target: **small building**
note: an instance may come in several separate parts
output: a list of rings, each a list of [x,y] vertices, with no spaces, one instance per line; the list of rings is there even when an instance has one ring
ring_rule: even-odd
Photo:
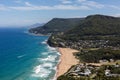
[[[110,75],[110,70],[108,69],[105,70],[105,75],[108,76]]]
[[[88,76],[89,74],[90,76],[91,72],[89,69],[85,69],[84,72],[84,74]]]
[[[116,68],[120,67],[120,66],[117,62],[115,65]]]
[[[114,59],[110,59],[110,62],[114,62]]]
[[[81,76],[89,76],[91,73],[92,72],[88,69],[84,69],[84,72],[79,72],[78,74]]]

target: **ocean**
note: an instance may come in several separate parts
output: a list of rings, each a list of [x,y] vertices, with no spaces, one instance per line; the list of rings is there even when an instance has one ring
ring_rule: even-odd
[[[59,61],[59,56],[60,56],[56,49],[48,46],[46,43],[46,41],[48,38],[48,36],[35,36],[31,35],[26,32],[27,30],[23,28],[0,28],[0,80],[53,80],[54,77],[56,72],[56,67]]]

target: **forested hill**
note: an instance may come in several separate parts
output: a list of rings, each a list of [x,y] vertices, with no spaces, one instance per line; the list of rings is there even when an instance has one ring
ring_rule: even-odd
[[[93,47],[101,48],[104,47],[120,47],[120,18],[108,16],[102,15],[89,15],[91,16],[87,16],[83,21],[82,19],[82,23],[81,21],[78,26],[76,26],[70,30],[67,31],[61,34],[54,34],[49,38],[48,43],[49,45],[54,46],[59,46],[75,48],[75,49],[81,47],[79,46],[87,48],[88,47],[92,48]]]
[[[86,17],[84,21],[83,19],[83,23],[78,26],[77,26],[73,29],[72,29],[65,34],[73,34],[77,35],[75,34],[80,35],[120,35],[120,18],[113,17],[109,16],[101,15],[93,15]]]
[[[29,30],[29,32],[37,34],[47,34],[51,33],[64,32],[73,28],[74,27],[79,25],[82,19],[83,21],[83,18],[66,18],[68,19],[60,18],[53,18],[53,19],[49,21],[49,22],[42,26],[38,26],[37,28],[33,28]]]

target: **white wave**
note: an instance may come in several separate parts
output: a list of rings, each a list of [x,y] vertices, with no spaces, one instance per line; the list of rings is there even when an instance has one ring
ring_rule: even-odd
[[[57,53],[58,55],[62,55],[58,52]]]
[[[41,66],[46,67],[51,69],[53,67],[53,63],[45,63]]]
[[[60,55],[56,48],[48,46],[47,45],[47,50],[46,51],[41,53],[42,55],[55,54]]]
[[[40,53],[43,55],[49,55],[47,54],[51,55],[49,54],[55,54],[60,55],[59,52],[55,51],[49,51],[51,50],[44,52]]]
[[[44,52],[40,54],[44,55],[48,55],[50,53],[48,52]]]
[[[44,44],[47,44],[47,40],[46,40],[40,43]]]
[[[31,76],[38,77],[42,77],[40,78],[47,77],[48,77],[51,72],[50,70],[45,68],[47,66],[52,66],[49,64],[43,64],[45,65],[40,65],[36,66],[34,70],[34,74]]]
[[[46,58],[40,59],[43,61],[48,61],[55,62],[55,59],[58,57],[54,55],[50,55]]]
[[[55,58],[58,56],[54,56],[50,55],[46,58],[42,58],[44,59],[40,58],[38,59],[42,62],[44,62],[34,68],[33,70],[35,70],[33,72],[35,73],[31,75],[34,77],[36,77],[47,78],[52,72],[52,70],[56,70],[57,68],[55,65],[55,63],[51,61],[55,61]],[[49,63],[49,61],[50,61],[50,62]]]
[[[60,56],[61,54],[60,55],[56,48],[48,46],[47,47],[47,51],[46,51],[40,54],[47,56],[43,58],[37,58],[40,63],[40,64],[33,69],[34,74],[33,72],[32,76],[37,77],[45,78],[49,77],[49,75],[53,72],[51,71],[56,71],[57,69],[57,68],[56,64],[57,66],[56,62],[59,62],[57,58],[58,58],[59,54]],[[43,41],[42,44],[46,44],[47,41]],[[51,80],[56,80],[54,76],[54,79],[52,78],[53,79],[48,79]]]
[[[38,74],[33,74],[32,76],[36,77],[47,78],[51,72],[52,71],[46,70],[44,71],[42,71]]]
[[[39,66],[35,67],[35,73],[38,74],[39,73],[41,69],[44,70],[41,68],[40,64]]]
[[[46,47],[51,51],[57,51],[56,48],[48,46]]]
[[[25,56],[26,55],[19,55],[21,56],[17,56],[17,58],[21,58]]]

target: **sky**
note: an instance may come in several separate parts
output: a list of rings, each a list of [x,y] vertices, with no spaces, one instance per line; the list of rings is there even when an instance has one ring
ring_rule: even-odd
[[[28,26],[37,23],[45,23],[52,19],[53,18],[79,18],[84,17],[89,15],[98,14],[109,15],[118,17],[119,15],[120,17],[120,0],[0,0],[0,27],[9,26]]]

